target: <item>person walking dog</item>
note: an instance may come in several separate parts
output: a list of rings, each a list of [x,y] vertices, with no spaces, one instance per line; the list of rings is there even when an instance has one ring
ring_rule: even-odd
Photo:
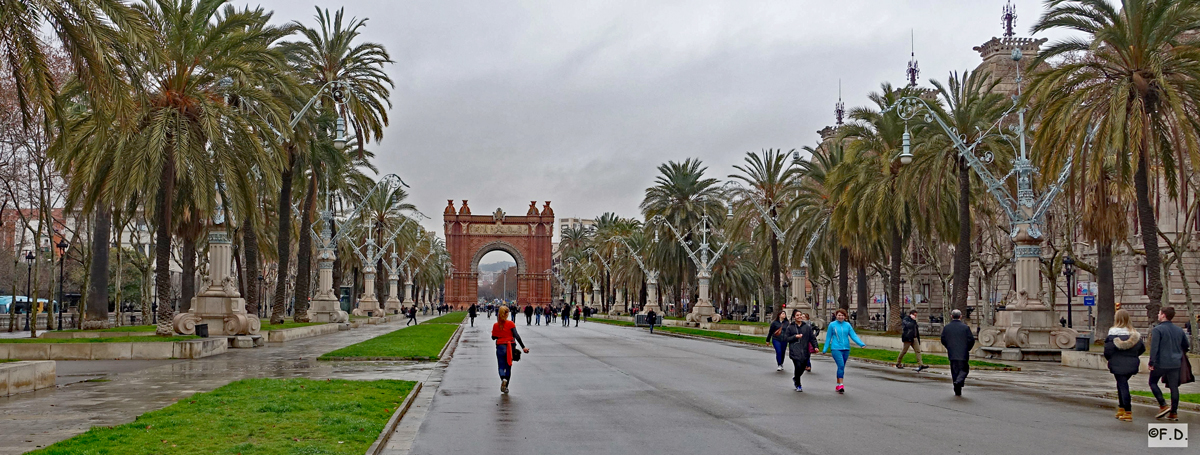
[[[956,309],[951,312],[952,321],[943,328],[941,335],[941,342],[946,348],[950,366],[955,395],[960,396],[969,371],[969,356],[976,340],[969,326],[961,321],[962,312]]]
[[[1171,307],[1162,307],[1158,314],[1158,323],[1151,331],[1149,362],[1149,386],[1160,407],[1159,412],[1154,416],[1158,419],[1178,420],[1180,374],[1186,355],[1190,348],[1187,335],[1182,329],[1171,322],[1175,315],[1175,310]],[[1158,383],[1161,381],[1165,383],[1171,394],[1170,407],[1166,403]]]
[[[506,306],[501,306],[498,310],[498,318],[492,329],[491,338],[496,341],[496,353],[499,374],[501,381],[500,391],[507,395],[513,362],[521,358],[514,351],[518,342],[525,353],[529,353],[530,349],[525,346],[516,329],[516,323],[506,318],[511,310]]]
[[[844,379],[845,365],[848,360],[851,340],[861,348],[866,346],[856,333],[853,327],[847,320],[849,316],[846,310],[840,308],[835,311],[836,320],[830,323],[826,329],[826,341],[824,345],[824,352],[831,354],[837,366],[837,385],[835,389],[838,393],[844,393]]]
[[[793,322],[783,328],[783,337],[788,343],[788,353],[794,367],[793,381],[796,392],[802,392],[801,378],[807,369],[809,364],[811,353],[816,350],[817,342],[812,326],[806,320],[802,312],[794,309],[792,313]]]
[[[903,346],[897,359],[895,367],[899,369],[903,368],[903,359],[910,347],[916,355],[918,366],[916,371],[919,372],[929,367],[923,363],[922,357],[919,327],[917,320],[917,310],[913,309],[902,319],[902,337]]]
[[[1131,395],[1129,385],[1129,379],[1138,373],[1140,365],[1140,355],[1147,350],[1139,332],[1132,326],[1129,314],[1125,309],[1115,311],[1114,324],[1110,329],[1106,338],[1104,348],[1104,356],[1108,361],[1108,369],[1114,376],[1117,382],[1118,402],[1116,418],[1126,422],[1132,422]]]
[[[766,341],[772,345],[775,351],[775,357],[777,365],[777,371],[784,371],[783,365],[785,353],[788,347],[789,340],[785,339],[784,331],[790,324],[788,320],[786,311],[781,311],[776,320],[772,322],[769,328]]]

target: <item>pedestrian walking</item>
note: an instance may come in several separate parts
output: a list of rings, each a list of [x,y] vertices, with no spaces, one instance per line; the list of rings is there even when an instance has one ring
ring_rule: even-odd
[[[564,304],[561,312],[560,319],[561,317],[562,326],[567,327],[569,326],[571,313],[570,306]]]
[[[581,306],[576,306],[573,316],[575,323],[575,327],[578,327],[579,321],[583,312],[583,310]]]
[[[417,324],[416,315],[416,307],[414,306],[408,308],[405,313],[406,317],[407,317],[406,326],[413,324]]]
[[[769,328],[766,341],[772,345],[775,351],[775,355],[777,366],[777,371],[784,371],[783,363],[786,351],[788,347],[788,341],[785,337],[784,330],[790,325],[786,311],[781,311],[776,320],[772,322]]]
[[[509,312],[511,316],[511,320],[516,323],[518,311],[517,310],[517,306],[514,304],[509,304],[508,306]]]
[[[1159,412],[1154,416],[1158,419],[1178,420],[1179,389],[1181,368],[1184,364],[1184,357],[1190,348],[1187,334],[1180,328],[1171,322],[1176,313],[1173,307],[1162,307],[1158,314],[1158,324],[1151,330],[1149,356],[1149,386],[1160,407]],[[1160,380],[1167,386],[1171,394],[1170,407],[1166,403],[1159,385]]]
[[[477,309],[477,304],[472,304],[468,309],[468,315],[470,319],[470,326],[473,327],[474,321],[477,315],[478,307]]]
[[[524,314],[527,322],[527,326],[532,326],[532,320],[534,312],[532,305],[527,304],[524,310]]]
[[[812,336],[814,340],[819,338],[820,329],[811,320],[809,313],[802,313],[803,320],[811,327],[813,332]],[[805,368],[806,372],[811,372],[811,354],[817,352],[819,345],[815,342],[809,347],[810,355]]]
[[[646,313],[650,331],[650,334],[653,334],[653,330],[658,316],[655,311],[651,310]]]
[[[793,381],[796,392],[802,392],[801,377],[805,373],[810,361],[811,353],[815,350],[817,343],[812,326],[805,319],[803,313],[798,310],[792,310],[792,322],[782,328],[783,332],[782,338],[787,341],[789,355],[794,367]]]
[[[516,343],[519,343],[524,353],[529,353],[530,349],[525,346],[517,331],[515,322],[508,320],[509,308],[502,305],[498,310],[498,321],[493,325],[491,338],[496,341],[496,353],[499,374],[501,381],[500,391],[507,395],[513,362],[520,359],[520,355],[515,353]]]
[[[541,320],[543,312],[542,308],[543,307],[539,306],[534,309],[534,313],[535,325],[540,325]]]
[[[918,366],[915,371],[920,372],[928,367],[923,362],[922,358],[920,337],[919,332],[919,326],[917,322],[917,310],[913,309],[902,319],[902,340],[903,346],[896,361],[896,368],[903,369],[903,359],[910,347],[916,355]]]
[[[826,341],[824,345],[824,352],[831,354],[837,366],[837,385],[835,389],[838,393],[844,393],[844,377],[845,365],[848,360],[850,351],[850,342],[852,341],[860,347],[865,347],[865,343],[859,338],[851,324],[847,320],[849,316],[845,309],[838,308],[835,312],[835,320],[828,325],[826,333]]]
[[[969,372],[969,357],[976,340],[969,326],[961,321],[962,312],[956,309],[951,312],[952,321],[944,326],[941,335],[941,343],[946,348],[951,370],[951,374],[955,395],[960,396]]]
[[[1129,379],[1138,373],[1140,365],[1140,356],[1146,349],[1140,334],[1132,325],[1129,314],[1125,309],[1115,311],[1114,324],[1110,329],[1105,341],[1104,356],[1108,361],[1108,369],[1114,376],[1117,382],[1118,404],[1116,418],[1123,421],[1132,422],[1131,403],[1131,397],[1129,385]]]

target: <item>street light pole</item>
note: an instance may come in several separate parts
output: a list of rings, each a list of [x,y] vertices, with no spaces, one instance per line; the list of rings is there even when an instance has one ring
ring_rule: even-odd
[[[63,285],[65,266],[65,255],[66,251],[69,246],[65,239],[60,239],[57,245],[60,253],[60,266],[59,287],[58,310],[58,325],[57,330],[59,331],[63,330],[62,326],[64,299]],[[120,302],[119,301],[118,306],[119,308]]]
[[[1074,261],[1071,257],[1067,256],[1063,260],[1063,274],[1066,278],[1067,284],[1066,294],[1068,311],[1067,312],[1067,328],[1073,328],[1072,293],[1073,295],[1073,280],[1075,272]]]
[[[27,277],[26,300],[27,304],[26,321],[26,325],[25,330],[29,330],[31,338],[36,338],[36,321],[35,319],[31,325],[30,320],[30,315],[33,313],[36,302],[33,301],[31,297],[31,287],[32,267],[35,257],[32,250],[31,250],[26,253],[25,259],[27,263]]]

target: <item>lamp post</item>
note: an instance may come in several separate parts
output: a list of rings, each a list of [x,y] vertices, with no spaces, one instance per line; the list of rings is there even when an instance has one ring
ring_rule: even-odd
[[[30,320],[30,315],[34,310],[35,303],[31,297],[31,287],[32,265],[35,259],[35,256],[32,250],[28,250],[25,258],[27,265],[27,279],[26,298],[27,306],[25,330],[29,330],[32,338],[36,338],[36,319],[31,325]]]
[[[63,330],[62,326],[64,299],[63,286],[65,266],[65,255],[69,245],[65,239],[60,239],[56,246],[58,248],[60,255],[59,295],[58,302],[58,323],[57,330],[59,331]],[[118,306],[121,304],[118,301]]]
[[[258,282],[257,301],[257,306],[256,310],[257,314],[260,318],[264,317],[263,312],[263,304],[264,300],[263,295],[264,275],[260,273],[257,278]]]
[[[1067,285],[1066,293],[1068,310],[1067,315],[1067,328],[1073,328],[1072,294],[1073,294],[1073,280],[1075,273],[1075,262],[1071,257],[1067,256],[1062,260],[1063,268],[1063,275],[1066,277]]]
[[[720,247],[714,251],[709,241],[709,234],[712,230],[712,218],[706,213],[701,216],[700,237],[700,243],[698,248],[691,247],[680,232],[660,215],[656,216],[649,221],[666,225],[675,236],[678,242],[685,250],[697,268],[698,290],[698,300],[688,313],[687,320],[693,323],[710,322],[706,320],[711,317],[713,322],[717,322],[721,319],[719,315],[714,315],[713,307],[709,297],[709,288],[713,267],[730,242],[725,240]],[[732,219],[732,206],[727,206],[727,218]]]

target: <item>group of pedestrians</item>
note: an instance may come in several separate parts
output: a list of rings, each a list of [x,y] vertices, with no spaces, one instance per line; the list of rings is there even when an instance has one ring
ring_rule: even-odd
[[[811,354],[817,352],[817,330],[809,321],[809,315],[798,310],[793,310],[789,319],[786,311],[781,311],[776,319],[769,327],[767,341],[771,343],[775,349],[776,355],[777,371],[783,371],[785,352],[794,365],[793,383],[796,391],[803,392],[801,378],[805,372],[811,371]],[[842,393],[841,376],[839,373],[838,386],[837,391]]]
[[[1179,388],[1180,384],[1194,381],[1191,368],[1186,356],[1190,349],[1190,343],[1186,332],[1172,322],[1176,311],[1170,307],[1162,307],[1157,315],[1158,323],[1151,329],[1148,365],[1149,373],[1149,387],[1159,406],[1154,418],[1178,421]],[[1104,355],[1108,362],[1108,368],[1116,379],[1118,394],[1118,407],[1115,418],[1127,422],[1132,422],[1132,412],[1129,380],[1138,373],[1141,365],[1140,357],[1147,349],[1141,335],[1133,326],[1128,312],[1124,309],[1115,311],[1113,327],[1109,331],[1105,340]],[[1168,404],[1159,385],[1161,381],[1170,391],[1170,403]]]

